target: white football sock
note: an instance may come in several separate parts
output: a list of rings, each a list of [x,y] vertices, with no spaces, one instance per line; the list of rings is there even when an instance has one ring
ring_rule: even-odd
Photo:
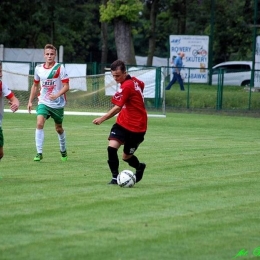
[[[60,136],[58,133],[58,137],[60,146],[60,151],[62,152],[66,151],[66,139],[65,130]]]
[[[42,153],[43,147],[44,137],[44,133],[43,129],[36,129],[35,134],[35,138],[37,153]]]

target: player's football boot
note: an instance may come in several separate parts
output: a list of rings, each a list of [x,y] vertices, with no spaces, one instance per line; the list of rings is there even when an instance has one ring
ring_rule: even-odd
[[[146,164],[144,163],[140,163],[139,168],[137,169],[135,174],[136,178],[136,183],[140,181],[142,179],[144,171],[146,167]]]
[[[66,150],[63,152],[60,151],[61,155],[61,160],[63,161],[67,161],[68,157],[67,156],[67,151]]]
[[[117,185],[118,183],[117,184],[117,179],[113,178],[112,179],[108,184],[113,184]]]
[[[43,157],[42,153],[37,153],[35,157],[34,156],[34,161],[40,161],[44,158]]]

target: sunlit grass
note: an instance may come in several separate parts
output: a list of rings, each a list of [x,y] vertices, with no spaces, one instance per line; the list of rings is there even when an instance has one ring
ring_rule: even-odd
[[[6,113],[3,126],[5,138],[5,156],[0,164],[0,259],[32,260],[111,259],[147,260],[168,259],[221,260],[234,258],[243,248],[248,251],[247,259],[253,258],[254,249],[260,246],[259,229],[259,208],[260,204],[259,187],[259,167],[260,141],[258,132],[259,120],[254,118],[227,116],[167,113],[167,118],[149,118],[149,125],[145,140],[135,154],[148,165],[143,180],[130,189],[106,185],[111,178],[107,164],[107,139],[113,118],[99,126],[91,124],[93,117],[75,116],[66,116],[64,123],[67,136],[69,160],[65,163],[60,161],[58,141],[52,120],[47,121],[45,129],[44,159],[40,162],[33,161],[36,152],[34,143],[35,115]],[[120,158],[120,170],[130,168]]]

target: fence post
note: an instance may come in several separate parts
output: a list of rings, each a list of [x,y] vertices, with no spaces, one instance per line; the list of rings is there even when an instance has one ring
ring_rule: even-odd
[[[252,98],[252,86],[254,87],[255,78],[256,74],[255,69],[252,69],[251,75],[251,79],[249,89],[249,96],[248,105],[248,109],[251,110]],[[252,79],[252,74],[254,75]],[[253,80],[253,84],[252,82]],[[258,72],[257,73],[258,75]]]
[[[188,77],[187,92],[187,109],[191,108],[190,107],[190,68],[188,68]]]
[[[92,80],[92,90],[96,92],[95,93],[92,97],[92,101],[94,105],[97,102],[98,98],[98,91],[97,91],[99,88],[99,83],[97,77],[93,77]],[[97,75],[97,62],[93,62],[92,65],[92,75]]]
[[[224,69],[220,69],[218,75],[218,80],[217,97],[217,104],[216,108],[217,110],[221,110],[222,109],[223,97],[223,89],[224,73]]]
[[[156,69],[155,82],[155,108],[158,109],[160,105],[161,91],[161,67],[157,67]]]

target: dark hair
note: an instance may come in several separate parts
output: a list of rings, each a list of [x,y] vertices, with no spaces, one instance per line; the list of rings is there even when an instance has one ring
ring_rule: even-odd
[[[113,71],[120,69],[123,73],[124,72],[126,71],[126,67],[124,62],[121,60],[117,60],[113,62],[110,67],[112,72]]]

